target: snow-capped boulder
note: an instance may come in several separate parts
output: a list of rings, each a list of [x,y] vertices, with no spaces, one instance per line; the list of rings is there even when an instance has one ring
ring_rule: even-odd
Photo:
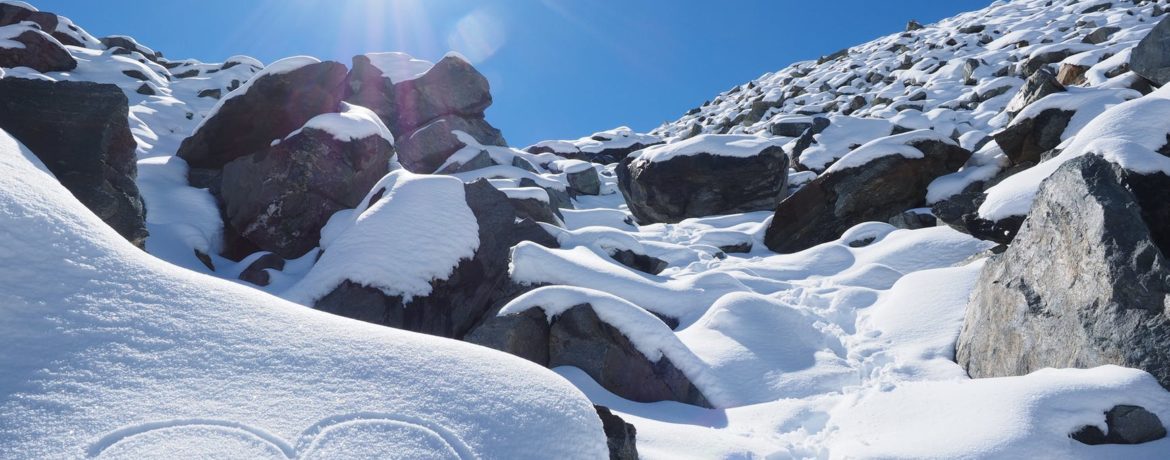
[[[0,67],[6,68],[25,67],[31,68],[39,72],[66,71],[74,69],[77,65],[76,60],[67,52],[59,41],[48,34],[39,30],[36,26],[25,23],[0,27]]]
[[[1129,61],[1129,66],[1134,72],[1152,82],[1159,87],[1170,82],[1170,18],[1164,18],[1153,28],[1147,34],[1132,50]]]
[[[230,227],[250,243],[249,247],[226,247],[223,252],[230,257],[238,257],[251,252],[255,248],[273,252],[284,258],[297,258],[318,245],[320,230],[335,212],[357,206],[372,186],[389,171],[390,160],[394,155],[393,138],[375,114],[367,109],[345,103],[344,112],[318,115],[307,122],[305,126],[270,147],[231,161],[223,166],[219,196]]]
[[[100,42],[106,47],[111,49],[116,48],[121,48],[125,53],[136,52],[150,60],[158,63],[163,57],[162,53],[156,51],[139,43],[132,37],[120,35],[115,35],[99,38]]]
[[[83,82],[57,82],[16,78],[2,78],[0,82],[0,127],[18,139],[38,156],[60,182],[94,213],[128,240],[141,247],[147,237],[144,204],[135,181],[137,175],[136,144],[128,124],[128,101],[121,89],[114,85]]]
[[[606,435],[610,460],[638,460],[639,456],[636,447],[636,427],[616,415],[606,406],[594,405],[603,424],[603,430]]]
[[[458,339],[478,323],[495,302],[510,295],[508,277],[509,249],[525,239],[556,248],[557,241],[532,220],[519,219],[507,196],[483,180],[464,185],[459,179],[447,176],[416,175],[399,169],[383,178],[355,210],[336,216],[322,235],[323,253],[316,265],[288,295],[319,310],[379,324]]]
[[[1046,153],[1060,144],[1063,134],[1076,112],[1072,110],[1065,110],[1058,108],[1050,108],[1028,116],[1019,116],[1012,120],[1011,124],[1003,130],[992,135],[995,141],[1007,156],[1013,166],[1020,165],[1033,165],[1040,162],[1042,154]]]
[[[409,132],[444,115],[455,115],[472,118],[482,118],[484,111],[493,103],[488,82],[467,60],[455,54],[448,54],[419,77],[394,83],[395,100],[398,107],[396,122],[391,126],[402,132]]]
[[[284,59],[271,64],[238,89],[224,96],[188,138],[184,139],[176,154],[193,169],[218,169],[230,161],[266,149],[275,140],[282,139],[314,117],[323,113],[337,112],[343,95],[343,84],[346,74],[345,66],[336,62],[323,62],[303,56]],[[208,185],[192,183],[197,186]]]
[[[568,187],[571,192],[580,195],[599,195],[601,191],[601,184],[599,175],[593,165],[589,163],[581,161],[577,161],[566,165],[560,169],[564,172]]]
[[[1009,102],[1004,110],[1008,114],[1009,118],[1013,118],[1031,104],[1051,94],[1066,91],[1065,87],[1059,82],[1056,76],[1048,68],[1040,68],[1031,74]]]
[[[26,21],[34,23],[43,31],[57,40],[60,44],[83,47],[90,45],[98,44],[96,39],[77,28],[67,19],[48,12],[41,12],[22,2],[2,2],[0,6],[0,26],[7,26]]]
[[[1170,247],[1170,179],[1164,167],[1139,173],[1127,170],[1091,153],[1068,161],[1044,181],[1024,224],[1006,252],[988,261],[974,290],[957,347],[957,360],[974,377],[1021,375],[1046,367],[1092,367],[1111,363],[1143,369],[1153,375],[1164,387],[1170,388],[1170,317],[1166,314],[1170,299],[1170,270],[1164,254]],[[1165,164],[1157,153],[1148,152],[1151,158]]]
[[[655,135],[635,132],[630,128],[625,126],[621,126],[616,128],[595,133],[591,135],[574,140],[563,140],[543,141],[525,148],[525,151],[536,154],[545,153],[551,153],[565,158],[581,160],[602,164],[609,164],[620,161],[632,153],[642,149],[663,143],[663,139]]]
[[[868,221],[885,222],[906,210],[921,207],[925,202],[927,187],[935,178],[959,169],[972,154],[950,139],[928,130],[919,130],[875,140],[854,150],[836,162],[821,175],[779,203],[772,221],[766,232],[765,243],[773,251],[784,253],[796,252],[834,239],[853,226]]]
[[[932,204],[932,213],[941,221],[952,228],[980,239],[1005,244],[1010,243],[1015,236],[1023,222],[1024,216],[1012,215],[1004,216],[993,219],[985,218],[979,214],[979,209],[987,196],[982,191],[977,189],[957,194]]]
[[[550,367],[571,366],[581,369],[603,387],[621,397],[638,402],[675,401],[711,408],[705,396],[676,365],[668,355],[685,350],[668,326],[652,314],[618,297],[589,289],[560,286],[547,286],[526,293],[512,300],[467,337],[469,341],[511,353]]]
[[[410,132],[396,135],[400,162],[408,170],[419,173],[433,173],[440,167],[456,152],[468,145],[453,131],[465,132],[483,145],[503,146],[507,144],[499,130],[487,123],[483,117],[465,117],[457,115],[444,115]]]
[[[786,194],[788,159],[777,140],[745,135],[701,135],[683,141],[650,147],[621,161],[616,169],[619,187],[633,216],[641,223],[678,222],[686,218],[772,209]]]

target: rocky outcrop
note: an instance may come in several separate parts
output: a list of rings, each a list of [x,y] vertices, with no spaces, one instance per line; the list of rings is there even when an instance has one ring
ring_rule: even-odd
[[[346,101],[371,108],[392,131],[397,141],[401,163],[408,170],[421,173],[432,173],[457,151],[466,145],[453,134],[454,129],[470,135],[483,145],[507,145],[502,135],[484,119],[484,111],[493,103],[488,82],[470,63],[456,55],[447,55],[424,73],[413,78],[394,81],[365,54],[353,57],[353,67],[347,78]]]
[[[603,387],[621,397],[638,402],[675,401],[706,407],[711,407],[705,397],[675,365],[665,356],[654,362],[642,354],[619,329],[600,319],[588,303],[572,307],[550,319],[546,318],[542,308],[536,306],[517,313],[488,318],[483,325],[467,336],[468,341],[517,355],[549,367],[572,366],[581,369]]]
[[[721,155],[718,151],[681,154],[664,160],[650,159],[640,156],[628,157],[620,162],[616,169],[619,187],[634,218],[644,224],[660,222],[675,223],[687,218],[771,209],[786,196],[787,190],[788,157],[779,145],[765,145],[752,155],[739,157]]]
[[[336,62],[327,61],[305,65],[285,73],[263,74],[253,80],[247,90],[221,102],[216,111],[208,116],[190,137],[183,141],[177,153],[192,169],[192,185],[207,187],[206,183],[198,183],[199,169],[219,169],[232,160],[266,149],[276,139],[281,139],[304,124],[316,115],[338,111],[343,94],[343,84],[346,74],[345,66]]]
[[[1170,272],[1164,254],[1170,247],[1170,178],[1159,173],[1144,175],[1128,172],[1093,154],[1067,161],[1043,183],[1028,216],[1010,248],[987,262],[972,295],[957,349],[957,360],[973,377],[1018,376],[1044,367],[1092,367],[1112,363],[1142,369],[1153,375],[1164,386],[1170,389],[1170,318],[1166,315],[1170,299]]]
[[[933,179],[956,170],[971,156],[970,152],[952,143],[929,139],[913,141],[905,144],[922,152],[923,158],[907,158],[900,155],[881,156],[860,166],[842,169],[832,168],[778,204],[772,222],[765,235],[765,243],[771,250],[782,253],[796,252],[835,239],[849,228],[866,221],[885,222],[907,209],[917,208],[924,205],[927,187]]]
[[[461,338],[500,300],[509,297],[515,287],[509,281],[507,274],[511,247],[522,241],[532,241],[550,247],[558,247],[556,240],[531,220],[517,218],[517,214],[504,193],[497,190],[486,181],[480,180],[465,186],[466,201],[478,224],[479,245],[471,259],[462,259],[448,278],[432,280],[431,294],[404,302],[402,296],[389,296],[377,289],[346,281],[316,302],[315,308],[332,313],[373,323],[446,337]]]
[[[601,420],[606,437],[610,460],[635,460],[639,458],[636,447],[636,428],[631,424],[626,422],[606,407],[598,405],[594,405]]]
[[[1170,18],[1164,18],[1132,49],[1129,61],[1129,66],[1134,72],[1152,82],[1158,87],[1170,82]]]
[[[147,236],[144,205],[135,181],[137,174],[136,144],[128,125],[128,101],[122,90],[111,84],[5,78],[0,80],[0,128],[14,136],[30,149],[74,196],[120,234],[139,247],[143,247]]]
[[[77,64],[76,60],[65,50],[59,41],[34,27],[24,27],[24,31],[9,40],[22,44],[22,47],[0,47],[0,67],[6,68],[25,67],[31,68],[39,72],[66,71],[74,69]],[[18,28],[23,26],[8,26]]]
[[[32,10],[15,3],[0,3],[0,26],[6,26],[26,21],[34,22],[41,30],[50,35],[62,44],[74,46],[85,46],[82,42],[70,34],[58,31],[61,20],[58,16],[52,13]]]
[[[298,257],[317,246],[321,229],[335,212],[357,206],[372,186],[389,171],[389,162],[394,153],[394,147],[389,141],[376,134],[353,140],[340,140],[328,131],[307,127],[276,145],[234,160],[224,165],[219,195],[225,216],[234,230],[256,247],[289,259]],[[227,247],[224,253],[233,254],[246,253],[250,247],[238,248]]]

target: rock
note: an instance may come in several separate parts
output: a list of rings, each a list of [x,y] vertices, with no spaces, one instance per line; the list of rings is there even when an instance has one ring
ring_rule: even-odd
[[[1081,11],[1080,14],[1087,14],[1099,12],[1107,10],[1112,7],[1112,2],[1107,2],[1088,7]]]
[[[2,78],[0,82],[0,128],[11,134],[31,150],[69,191],[100,218],[133,244],[143,248],[147,234],[144,204],[136,184],[137,167],[136,144],[128,126],[128,99],[116,85],[81,82],[35,80],[18,78]]]
[[[882,156],[861,166],[842,169],[830,169],[779,203],[765,237],[765,244],[775,252],[792,253],[835,239],[849,228],[866,221],[886,222],[904,210],[920,207],[925,203],[927,186],[936,178],[959,169],[970,156],[970,152],[958,146],[938,140],[914,140],[906,144],[922,152],[923,158],[906,158],[899,155]],[[913,132],[898,136],[914,136]]]
[[[218,169],[230,161],[268,148],[274,139],[281,139],[302,126],[310,119],[319,114],[338,111],[343,93],[342,84],[346,75],[346,67],[338,62],[328,61],[306,65],[286,73],[265,74],[255,79],[246,91],[222,102],[217,111],[204,120],[191,136],[183,140],[176,154],[192,168]]]
[[[431,294],[424,297],[415,297],[408,303],[404,303],[401,296],[389,296],[377,289],[346,281],[315,303],[315,308],[335,314],[378,324],[451,338],[462,338],[491,311],[496,302],[514,294],[507,276],[511,247],[522,241],[531,241],[550,247],[558,247],[556,240],[531,220],[517,219],[517,214],[504,193],[494,188],[484,179],[464,186],[467,204],[475,216],[478,224],[479,247],[472,258],[460,261],[448,278],[433,280]]]
[[[788,157],[779,145],[767,145],[753,155],[744,157],[723,156],[706,152],[690,155],[679,155],[665,161],[648,161],[643,157],[626,157],[616,168],[619,187],[633,215],[640,223],[677,222],[686,218],[772,209],[787,193]],[[715,139],[719,142],[730,142],[743,136],[704,135],[692,139],[705,141]]]
[[[6,26],[16,24],[25,21],[30,21],[38,25],[41,30],[48,34],[64,45],[77,46],[84,46],[81,42],[68,34],[56,31],[61,22],[58,16],[51,13],[32,10],[14,3],[0,3],[0,26]]]
[[[1170,81],[1170,22],[1166,19],[1162,19],[1132,50],[1129,61],[1130,67],[1134,72],[1159,86],[1163,86]]]
[[[1166,430],[1159,418],[1154,414],[1139,406],[1125,405],[1117,405],[1106,412],[1105,417],[1108,434],[1102,432],[1098,427],[1091,425],[1086,426],[1069,436],[1082,443],[1090,445],[1111,444],[1138,444],[1165,438]]]
[[[486,319],[482,325],[474,329],[464,337],[464,341],[506,352],[544,366],[549,364],[549,323],[543,310],[534,307],[519,313],[500,316],[492,316]]]
[[[610,460],[635,460],[639,458],[636,447],[636,428],[611,412],[606,406],[594,405],[601,420],[606,437]]]
[[[146,95],[157,95],[157,93],[154,89],[149,83],[142,83],[136,91],[137,94]]]
[[[1014,238],[1024,220],[1023,216],[1012,216],[996,221],[985,219],[979,216],[978,209],[986,196],[980,191],[976,190],[958,194],[947,199],[938,202],[932,205],[932,213],[941,221],[954,229],[971,235],[976,238],[996,242],[1002,244],[1009,244]]]
[[[514,198],[510,197],[509,201],[515,209],[519,218],[527,218],[533,221],[558,226],[563,226],[563,217],[557,208],[554,207],[548,202],[537,199],[527,198]]]
[[[214,88],[212,89],[206,89],[202,90],[197,93],[197,97],[209,97],[215,99],[220,99],[222,96],[222,88]]]
[[[162,58],[162,54],[140,44],[133,38],[125,36],[110,36],[100,38],[99,41],[108,49],[117,47],[124,49],[130,52],[137,52],[151,61],[157,62]]]
[[[466,146],[452,131],[456,130],[465,132],[484,145],[493,145],[502,146],[507,144],[500,132],[481,118],[465,118],[449,115],[437,119],[408,135],[396,138],[399,160],[405,169],[418,173],[433,173],[454,153]]]
[[[1087,81],[1085,75],[1089,67],[1072,64],[1062,63],[1057,74],[1057,80],[1060,84],[1068,86],[1071,85],[1079,85],[1083,84]]]
[[[285,265],[285,260],[273,253],[266,253],[254,261],[239,274],[238,279],[260,286],[267,286],[270,281],[270,277],[266,269],[272,269],[278,271],[283,270]]]
[[[297,258],[316,246],[320,238],[320,230],[335,212],[357,206],[370,188],[389,171],[389,159],[394,155],[393,146],[384,138],[373,135],[347,142],[338,140],[329,132],[307,127],[276,145],[228,163],[223,168],[220,196],[226,220],[246,239],[262,250],[270,251],[286,259]],[[225,255],[235,255],[252,248],[225,247]]]
[[[76,60],[61,46],[60,42],[43,32],[32,27],[9,39],[23,45],[23,47],[6,47],[0,48],[0,67],[6,68],[27,67],[40,72],[64,71],[73,70],[77,65]]]
[[[1108,26],[1095,29],[1095,30],[1087,35],[1082,39],[1082,43],[1093,44],[1099,44],[1103,43],[1111,38],[1113,34],[1121,30],[1119,27]]]
[[[1166,306],[1170,304],[1170,274],[1164,255],[1170,244],[1170,177],[1160,174],[1142,175],[1124,170],[1092,154],[1067,161],[1042,184],[1026,220],[1007,251],[988,260],[974,289],[957,346],[957,361],[975,378],[1020,375],[1044,368],[1090,367],[1113,364],[1142,369],[1154,376],[1165,387],[1170,388],[1170,323]]]
[[[986,28],[986,26],[981,24],[977,24],[975,25],[965,26],[959,29],[958,28],[958,32],[962,34],[974,34],[983,32]]]
[[[895,227],[902,229],[907,229],[911,230],[924,228],[928,228],[937,226],[938,221],[935,216],[927,212],[921,212],[914,210],[910,210],[901,213],[889,219],[889,223]]]
[[[915,20],[911,19],[907,24],[905,29],[907,32],[920,30],[925,27]]]
[[[660,273],[668,266],[667,262],[659,258],[639,253],[629,250],[622,249],[620,250],[611,250],[609,254],[614,260],[626,266],[649,274],[656,275]]]
[[[588,163],[576,165],[571,169],[565,171],[565,176],[568,183],[569,190],[578,195],[590,195],[594,196],[599,195],[601,186],[600,179],[596,169]]]
[[[1005,109],[1011,119],[1029,105],[1051,94],[1067,91],[1064,87],[1047,68],[1042,68],[1031,74],[1017,93],[1009,102]]]
[[[480,150],[471,158],[462,162],[458,162],[452,161],[435,173],[442,174],[457,174],[486,168],[497,164],[492,159],[488,151],[484,150]]]
[[[1010,160],[1012,165],[1018,165],[1028,162],[1033,164],[1039,163],[1042,155],[1046,152],[1057,147],[1061,141],[1061,137],[1076,112],[1052,108],[1044,110],[1035,116],[1030,118],[1013,120],[1008,127],[992,135],[993,138]]]

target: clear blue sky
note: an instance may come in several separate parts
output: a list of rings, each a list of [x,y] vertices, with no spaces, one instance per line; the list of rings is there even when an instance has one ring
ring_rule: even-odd
[[[302,54],[349,63],[352,55],[375,51],[402,51],[433,61],[452,48],[468,56],[489,79],[495,101],[487,120],[499,127],[512,145],[521,147],[542,139],[571,139],[624,124],[643,131],[675,118],[721,91],[797,61],[811,59],[903,29],[910,18],[927,23],[988,5],[991,0],[758,0],[754,1],[544,0],[154,0],[28,0],[38,8],[67,16],[97,36],[127,34],[171,57],[218,61],[235,54],[251,55],[267,63],[286,56]]]

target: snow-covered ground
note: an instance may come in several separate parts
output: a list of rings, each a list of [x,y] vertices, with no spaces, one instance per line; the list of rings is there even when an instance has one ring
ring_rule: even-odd
[[[119,237],[65,191],[28,151],[4,133],[0,139],[0,458],[157,457],[331,458],[341,456],[396,458],[604,458],[606,441],[590,403],[607,406],[637,428],[637,448],[643,458],[1166,458],[1170,438],[1135,446],[1087,446],[1067,436],[1087,424],[1105,428],[1105,411],[1119,404],[1140,405],[1170,423],[1170,393],[1143,371],[1118,367],[1046,370],[1019,377],[971,380],[953,358],[969,295],[992,245],[943,226],[905,231],[877,221],[858,225],[834,240],[794,254],[772,254],[762,242],[771,211],[696,218],[673,224],[635,225],[617,188],[613,168],[473,141],[447,163],[467,161],[484,150],[498,165],[448,176],[432,176],[393,171],[370,191],[386,188],[386,199],[335,214],[322,232],[320,261],[315,251],[290,262],[263,289],[235,279],[254,258],[236,262],[217,256],[224,225],[211,193],[187,185],[185,162],[174,156],[179,144],[223,101],[248,88],[248,79],[316,61],[302,56],[265,66],[248,57],[229,58],[230,66],[186,61],[172,69],[91,46],[67,48],[78,61],[77,70],[39,75],[28,69],[6,70],[5,76],[116,83],[127,94],[150,236],[144,254]],[[1136,100],[1132,73],[1109,73],[1154,23],[1150,5],[1078,14],[1093,2],[1021,0],[950,18],[909,37],[899,33],[856,47],[837,61],[799,63],[723,94],[699,110],[644,136],[619,127],[606,142],[590,138],[537,144],[553,151],[596,152],[604,148],[672,141],[634,154],[655,162],[704,150],[709,136],[683,137],[692,129],[741,135],[729,151],[732,157],[767,144],[793,145],[791,136],[763,136],[774,122],[809,122],[808,112],[839,108],[801,161],[815,171],[842,169],[885,155],[922,155],[904,144],[914,139],[936,139],[970,148],[1010,121],[1003,112],[1023,80],[994,73],[1039,53],[1067,49],[1066,62],[1087,64],[1088,85],[1050,103],[1079,109],[1065,133],[1064,153],[989,190],[985,217],[1025,213],[1039,183],[1061,161],[1102,146],[1093,139],[1124,139],[1136,167],[1170,172],[1165,157],[1146,155],[1159,146],[1109,131],[1120,124],[1140,138],[1145,113],[1166,114],[1164,90]],[[671,402],[639,403],[613,395],[576,367],[547,369],[486,348],[335,317],[292,302],[310,303],[347,278],[405,297],[428,294],[430,279],[445,276],[479,244],[461,183],[485,177],[510,196],[550,201],[548,192],[519,184],[525,178],[550,191],[567,190],[566,175],[590,168],[600,171],[602,195],[574,197],[575,209],[562,210],[564,227],[542,224],[562,245],[557,250],[526,242],[513,248],[509,273],[516,282],[548,285],[511,301],[501,315],[539,305],[548,316],[585,302],[650,358],[668,357],[710,401],[712,409]],[[988,142],[964,171],[934,182],[929,199],[934,202],[999,172],[1002,152]],[[308,122],[345,139],[389,132],[366,108],[355,107]],[[368,55],[395,80],[415,79],[432,65],[400,53]],[[622,265],[610,255],[619,249],[663,259],[668,267],[654,276]],[[1107,25],[1121,28],[1101,45],[1080,44],[1083,33]],[[756,122],[731,123],[752,110],[753,100],[774,103]],[[140,71],[159,94],[138,94],[142,83],[122,71]],[[970,110],[957,103],[1007,87]],[[868,104],[846,115],[839,110],[858,95]],[[793,171],[789,183],[800,186],[817,173]],[[984,24],[988,40],[959,29]],[[413,240],[444,240],[442,247],[421,247]],[[963,71],[968,58],[982,62],[968,77]],[[518,159],[538,166],[535,172],[511,166]],[[214,271],[198,259],[195,251],[210,255]],[[679,320],[673,331],[654,314]],[[199,94],[222,89],[221,101]],[[895,125],[908,132],[887,139]]]

